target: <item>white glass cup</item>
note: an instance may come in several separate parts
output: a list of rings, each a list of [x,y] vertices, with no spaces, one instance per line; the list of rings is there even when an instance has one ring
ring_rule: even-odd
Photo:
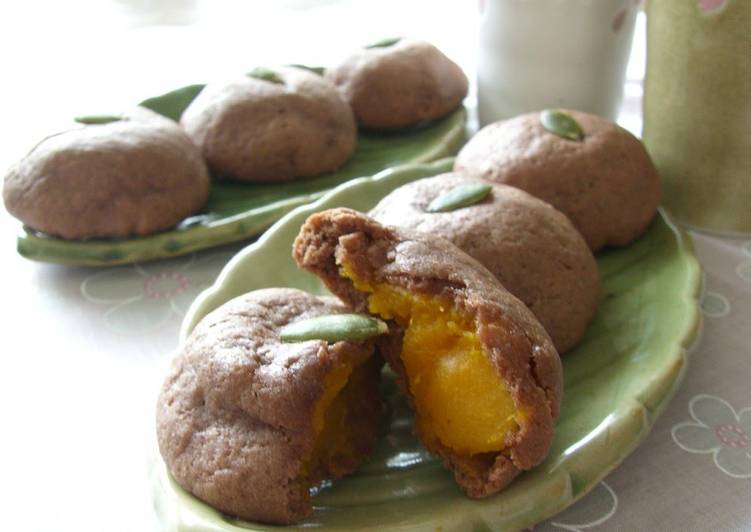
[[[478,112],[481,125],[544,108],[571,108],[594,113],[612,120],[616,120],[621,100],[639,0],[480,0],[480,51],[478,65]]]

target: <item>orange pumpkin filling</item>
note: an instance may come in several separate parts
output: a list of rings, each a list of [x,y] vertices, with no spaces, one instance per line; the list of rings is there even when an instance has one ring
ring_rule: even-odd
[[[348,421],[349,407],[357,401],[358,396],[367,384],[367,379],[372,379],[372,374],[380,368],[380,364],[375,356],[355,367],[350,364],[341,364],[333,367],[324,378],[324,392],[313,407],[312,426],[316,438],[310,455],[304,460],[298,479],[308,486],[328,477],[330,473],[329,469],[332,464],[351,463],[358,460],[356,449],[352,445],[354,435]]]
[[[427,439],[435,438],[455,452],[469,455],[503,450],[507,436],[517,430],[523,414],[517,410],[506,385],[477,337],[475,319],[471,313],[456,309],[448,298],[412,293],[386,283],[369,283],[357,278],[345,264],[340,271],[343,276],[352,280],[358,290],[368,293],[369,311],[387,320],[395,320],[405,329],[401,358],[407,373],[409,389],[414,398],[420,432]]]

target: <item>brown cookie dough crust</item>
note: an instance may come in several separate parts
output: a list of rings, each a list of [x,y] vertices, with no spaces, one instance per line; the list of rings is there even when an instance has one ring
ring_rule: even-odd
[[[180,120],[188,134],[200,148],[211,170],[218,176],[253,182],[279,182],[315,176],[336,170],[352,156],[356,145],[356,126],[352,112],[333,85],[322,77],[300,68],[285,67],[275,69],[283,84],[245,76],[224,84],[208,84],[185,111]]]
[[[378,387],[380,361],[372,355],[373,343],[340,342],[330,345],[322,341],[283,343],[279,338],[279,329],[290,322],[324,314],[348,312],[347,308],[332,298],[320,298],[297,290],[280,288],[255,291],[230,301],[202,320],[182,347],[164,384],[157,405],[157,433],[160,450],[172,475],[184,488],[221,511],[247,519],[275,523],[290,523],[310,515],[312,511],[307,488],[324,478],[336,478],[352,471],[372,451],[380,425],[382,410]],[[342,364],[353,364],[364,369],[348,405],[346,424],[351,432],[351,451],[326,457],[315,470],[304,473],[305,457],[310,456],[316,442],[311,420],[315,406],[324,392],[324,380],[334,367]]]
[[[364,48],[346,59],[339,65],[326,71],[326,75],[340,90],[344,98],[352,107],[358,124],[364,129],[392,129],[412,126],[444,116],[460,105],[468,90],[468,81],[460,67],[453,62],[434,46],[426,42],[412,39],[402,39],[395,44],[384,48]]]
[[[549,203],[568,216],[593,251],[609,246],[624,246],[644,232],[655,214],[660,200],[660,183],[658,174],[646,150],[639,140],[626,130],[600,117],[577,111],[566,111],[580,124],[586,137],[580,142],[565,139],[545,130],[540,123],[540,113],[530,113],[489,125],[476,134],[458,154],[454,168],[458,172],[519,188]]]
[[[416,181],[396,189],[373,208],[369,215],[383,224],[402,227],[445,238],[483,264],[505,287],[531,310],[546,329],[560,354],[566,352],[578,343],[596,312],[600,294],[599,276],[596,262],[586,243],[567,217],[546,203],[517,188],[495,184],[490,194],[482,201],[471,206],[444,213],[431,213],[426,210],[431,201],[455,187],[467,183],[488,183],[458,174],[450,173]]]
[[[144,108],[138,108],[127,113],[125,120],[98,125],[85,125],[45,138],[6,175],[3,195],[7,211],[32,228],[52,235],[74,240],[96,238],[142,236],[169,229],[201,208],[208,198],[209,186],[208,171],[199,151],[176,123]]]
[[[529,469],[543,460],[552,441],[554,420],[558,417],[562,389],[561,362],[546,332],[524,305],[504,289],[484,267],[446,240],[398,228],[383,226],[362,214],[348,209],[333,209],[310,216],[302,228],[293,246],[293,254],[298,264],[320,277],[332,292],[359,311],[368,311],[367,296],[355,288],[350,280],[340,275],[339,264],[346,263],[359,278],[388,283],[414,293],[445,296],[451,300],[456,308],[470,311],[475,315],[478,335],[492,363],[504,380],[517,408],[523,408],[529,412],[529,419],[510,435],[503,452],[468,456],[458,455],[437,441],[422,439],[428,448],[443,458],[445,464],[454,471],[457,482],[471,497],[484,497],[500,491],[520,470]],[[392,336],[379,342],[381,351],[398,375],[402,389],[414,404],[400,356],[402,330],[392,322]]]

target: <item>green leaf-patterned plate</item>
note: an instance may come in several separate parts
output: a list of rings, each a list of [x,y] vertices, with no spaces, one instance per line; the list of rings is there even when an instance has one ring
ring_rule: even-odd
[[[394,133],[359,133],[355,155],[340,170],[316,178],[281,184],[246,184],[227,181],[213,181],[208,202],[200,212],[185,221],[175,229],[145,237],[110,240],[68,241],[48,236],[26,227],[17,240],[17,251],[29,259],[73,265],[106,266],[166,258],[250,238],[260,233],[286,213],[321,196],[324,192],[353,178],[372,175],[384,169],[402,164],[430,162],[456,153],[464,141],[466,110],[462,107],[446,117],[425,127]],[[204,86],[199,84],[185,87],[144,101],[139,104],[176,120]]]
[[[603,282],[603,298],[599,312],[581,344],[564,358],[564,400],[555,440],[547,461],[516,479],[508,489],[493,497],[475,502],[461,495],[450,474],[426,453],[411,433],[409,411],[391,381],[386,384],[391,423],[374,457],[355,474],[322,490],[314,497],[315,515],[303,525],[341,530],[361,530],[382,527],[433,530],[499,530],[524,528],[553,515],[583,496],[642,442],[681,380],[686,364],[686,349],[692,344],[699,328],[698,296],[701,286],[701,273],[689,237],[660,213],[644,236],[628,247],[605,252],[597,258]],[[187,314],[180,334],[183,341],[201,317],[231,298],[254,289],[285,285],[315,292],[325,291],[318,279],[298,269],[290,256],[292,242],[307,215],[327,208],[345,206],[366,211],[391,190],[414,179],[450,170],[451,159],[427,165],[406,166],[342,185],[314,203],[289,213],[257,242],[241,251],[228,263],[213,286],[199,296]],[[155,506],[165,529],[173,531],[232,531],[272,528],[232,519],[212,509],[174,484],[160,459],[154,473]]]

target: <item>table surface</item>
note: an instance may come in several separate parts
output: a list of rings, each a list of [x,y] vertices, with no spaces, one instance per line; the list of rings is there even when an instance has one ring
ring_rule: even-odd
[[[148,477],[153,455],[153,414],[155,393],[176,342],[181,317],[194,297],[209,284],[241,244],[173,260],[101,270],[32,263],[16,255],[13,245],[20,225],[4,212],[0,212],[0,282],[4,296],[0,309],[7,349],[0,360],[0,394],[4,425],[0,456],[0,528],[7,530],[156,530]],[[0,52],[2,76],[0,168],[7,168],[40,138],[76,114],[113,111],[177,86],[232,74],[258,64],[301,63],[326,64],[353,47],[389,35],[418,35],[436,43],[473,75],[475,67],[475,4],[456,0],[382,0],[373,3],[366,0],[67,0],[6,0],[0,7]],[[645,442],[583,500],[534,530],[751,530],[751,239],[732,239],[693,233],[697,252],[706,271],[703,336],[692,354],[683,384]],[[640,129],[641,78],[644,67],[644,20],[639,18],[620,123],[638,133]]]

